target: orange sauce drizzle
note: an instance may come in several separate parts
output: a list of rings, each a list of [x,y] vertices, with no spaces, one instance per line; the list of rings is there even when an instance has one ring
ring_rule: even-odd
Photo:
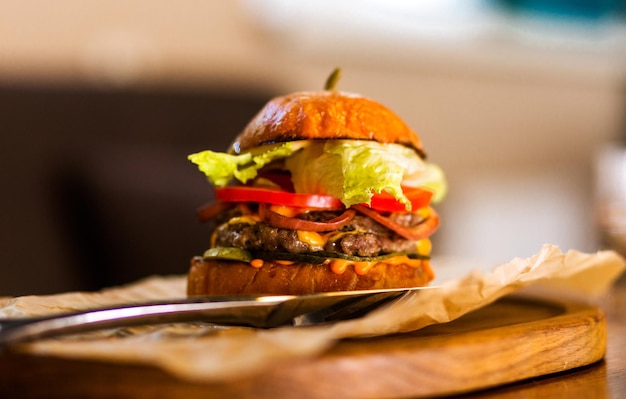
[[[417,268],[422,267],[431,277],[431,279],[434,278],[434,274],[430,266],[429,260],[412,259],[405,256],[398,256],[381,261],[361,262],[339,259],[330,259],[323,263],[329,266],[331,271],[336,274],[342,274],[346,271],[348,267],[352,266],[356,274],[360,275],[364,275],[368,273],[370,269],[380,263],[383,264],[392,265],[405,264],[411,267]],[[252,267],[257,268],[263,267],[265,263],[262,259],[254,259],[249,262]],[[281,265],[290,265],[296,263],[292,261],[283,260],[279,260],[275,262]]]
[[[371,268],[380,263],[390,265],[405,264],[415,268],[421,267],[425,261],[418,259],[412,259],[405,256],[396,256],[382,261],[358,262],[340,259],[334,259],[330,261],[330,268],[333,273],[338,274],[344,273],[349,266],[353,267],[356,274],[361,275],[367,274]]]

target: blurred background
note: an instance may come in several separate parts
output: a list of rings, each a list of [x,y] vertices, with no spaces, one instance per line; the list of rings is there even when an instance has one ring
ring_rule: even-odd
[[[151,274],[186,274],[190,256],[201,254],[208,244],[206,229],[196,219],[195,208],[212,198],[206,179],[186,159],[187,154],[205,149],[223,150],[269,97],[294,91],[321,89],[328,74],[339,65],[344,71],[338,88],[372,97],[396,111],[421,135],[431,161],[444,167],[451,187],[446,201],[439,207],[443,223],[435,238],[434,254],[499,262],[534,254],[544,242],[591,252],[604,246],[598,218],[598,157],[611,145],[626,138],[626,29],[624,1],[566,1],[548,0],[492,1],[322,0],[303,2],[280,0],[250,1],[58,0],[54,2],[0,0],[0,175],[2,183],[0,245],[0,296],[91,290],[130,282]],[[601,183],[615,189],[618,178]]]

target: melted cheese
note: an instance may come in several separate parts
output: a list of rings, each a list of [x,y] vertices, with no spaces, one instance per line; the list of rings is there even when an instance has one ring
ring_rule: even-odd
[[[214,248],[216,247],[217,233],[217,229],[215,229],[211,235],[210,242],[210,248]]]
[[[309,245],[312,250],[322,250],[328,240],[328,236],[323,236],[317,232],[297,230],[297,235],[299,240]]]
[[[357,234],[357,232],[342,232],[332,231],[325,234],[321,234],[316,232],[297,230],[298,239],[303,242],[309,245],[314,250],[322,250],[326,245],[328,241],[335,241],[345,235],[352,234]]]
[[[248,224],[252,225],[260,221],[260,218],[256,215],[244,215],[242,216],[234,217],[229,220],[228,224],[232,225],[233,224]]]
[[[423,238],[425,239],[418,240],[416,243],[416,249],[418,254],[427,256],[431,254],[432,248],[432,244],[430,239],[428,238]]]
[[[299,215],[302,211],[298,208],[280,205],[270,205],[269,209],[273,212],[281,215],[287,217],[293,218]]]
[[[426,206],[421,208],[420,208],[415,212],[416,214],[424,219],[428,218],[431,214],[431,208],[430,206]]]

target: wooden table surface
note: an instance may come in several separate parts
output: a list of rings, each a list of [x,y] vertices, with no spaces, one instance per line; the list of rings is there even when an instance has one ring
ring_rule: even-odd
[[[308,366],[300,367],[300,374],[287,368],[273,370],[261,378],[234,385],[206,385],[185,383],[156,368],[131,365],[121,365],[4,353],[0,355],[0,397],[22,398],[47,398],[51,397],[76,398],[90,397],[101,398],[183,398],[247,397],[278,397],[283,388],[276,385],[286,384],[292,388],[300,381],[310,377]],[[582,367],[567,367],[567,371],[534,377],[517,382],[456,396],[454,398],[619,398],[626,397],[626,275],[616,285],[613,292],[601,305],[606,317],[594,318],[598,331],[603,331],[606,325],[606,353],[603,359]],[[564,329],[545,332],[545,325],[542,338],[529,333],[521,336],[522,344],[517,339],[515,348],[500,347],[508,367],[516,372],[525,372],[524,365],[537,368],[569,359],[557,341],[546,344],[553,349],[547,353],[543,347],[545,341],[538,341],[541,345],[540,356],[526,356],[531,363],[516,364],[514,357],[524,350],[522,345],[527,342],[531,348],[535,339],[564,336]],[[420,383],[413,377],[423,364],[409,356],[399,367],[393,359],[391,364],[383,362],[384,368],[400,367],[406,371],[404,381],[396,381],[401,385]],[[361,348],[382,346],[374,340],[365,343],[356,341],[348,342],[340,346],[330,357],[365,351]],[[398,347],[408,351],[415,350],[411,337],[399,337],[384,343],[385,348]],[[453,335],[442,324],[443,331],[436,330],[432,337],[426,334],[420,340],[441,337],[444,344]],[[490,330],[469,333],[462,342],[472,344],[482,339]],[[323,386],[336,372],[327,373],[329,367],[336,367],[336,362],[322,363],[322,374],[326,373],[327,379],[318,385]],[[462,363],[482,367],[486,358],[479,355]],[[389,398],[408,397],[399,390],[384,390]],[[585,345],[576,337],[571,337],[573,346],[585,350]],[[392,384],[398,370],[392,371],[382,378]],[[449,375],[462,368],[453,362],[449,369]],[[319,397],[304,391],[294,398]],[[353,363],[348,367],[357,373],[369,370],[354,368],[358,364]],[[565,333],[566,339],[580,330],[573,329]],[[378,394],[359,395],[351,397],[382,397]],[[446,372],[432,373],[433,378],[445,376]],[[504,302],[506,306],[517,306],[515,301]],[[338,377],[337,381],[350,380],[350,376]],[[560,317],[561,323],[571,319]],[[341,371],[345,370],[346,364],[344,360]],[[505,329],[507,321],[500,321]],[[426,369],[422,375],[431,373]],[[379,355],[376,362],[382,362]],[[372,382],[377,378],[368,377]],[[564,354],[563,358],[553,359]],[[466,323],[472,323],[471,317]],[[382,351],[383,355],[392,356]]]
[[[626,273],[616,283],[614,291],[602,306],[607,318],[607,351],[603,361],[584,367],[553,375],[546,376],[487,390],[454,397],[458,399],[491,398],[587,398],[600,399],[609,398],[613,399],[626,398]]]

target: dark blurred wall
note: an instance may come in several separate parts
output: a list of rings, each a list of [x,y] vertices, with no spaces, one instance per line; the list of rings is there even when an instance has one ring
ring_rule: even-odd
[[[2,214],[0,234],[0,296],[51,293],[73,290],[91,290],[129,282],[153,274],[185,274],[190,256],[202,253],[209,241],[205,228],[195,218],[195,208],[212,198],[211,189],[203,176],[185,157],[190,153],[205,149],[223,150],[271,95],[257,91],[219,89],[206,91],[110,90],[64,87],[33,87],[0,85],[0,148],[2,192],[0,199]]]

